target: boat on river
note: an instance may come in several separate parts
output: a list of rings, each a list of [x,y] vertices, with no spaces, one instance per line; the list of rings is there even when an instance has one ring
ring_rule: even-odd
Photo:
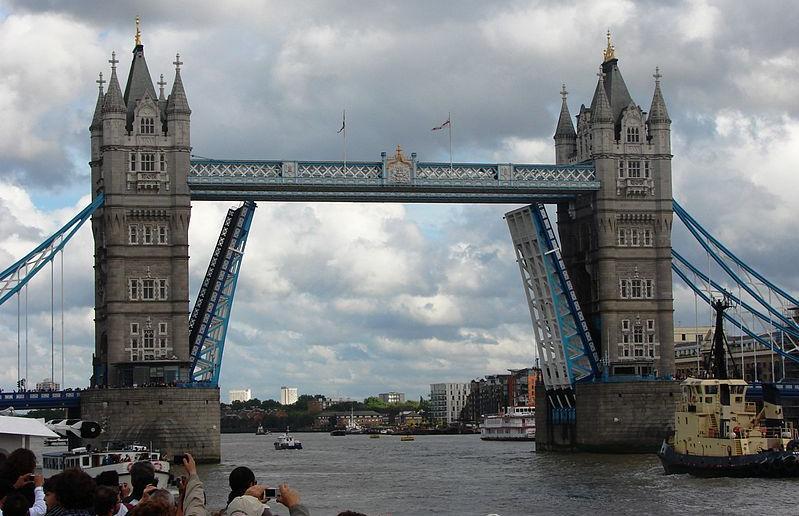
[[[481,440],[492,441],[534,441],[536,433],[535,420],[535,407],[521,406],[519,407],[507,407],[504,413],[495,415],[489,415],[484,417],[481,427]]]
[[[256,430],[255,435],[269,435],[271,432],[269,430],[265,430],[262,425],[259,424]]]
[[[131,484],[130,471],[132,464],[138,461],[148,461],[152,463],[155,470],[155,476],[160,487],[166,488],[171,483],[170,462],[163,460],[159,452],[149,450],[146,446],[140,445],[110,447],[102,450],[96,450],[85,447],[74,448],[68,451],[46,452],[42,454],[42,474],[46,479],[67,469],[81,469],[93,478],[106,471],[115,471],[119,476],[119,482]]]
[[[688,378],[682,384],[682,398],[676,409],[674,435],[664,441],[658,454],[666,474],[687,473],[699,476],[770,477],[799,477],[799,442],[796,429],[785,421],[782,407],[778,401],[778,389],[772,384],[763,384],[763,406],[758,410],[755,403],[747,402],[745,398],[749,385],[742,379],[728,378],[723,327],[723,313],[730,305],[725,301],[717,300],[712,303],[717,315],[711,360],[713,364],[712,378]]]
[[[297,449],[302,449],[302,443],[289,434],[288,429],[285,433],[278,435],[276,440],[273,443],[276,450]]]

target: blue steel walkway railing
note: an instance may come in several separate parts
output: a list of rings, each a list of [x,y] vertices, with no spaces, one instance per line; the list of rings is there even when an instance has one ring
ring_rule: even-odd
[[[4,392],[0,393],[0,410],[11,408],[19,410],[55,408],[75,408],[80,407],[80,390],[63,390],[61,391],[34,391]]]
[[[569,199],[580,193],[598,190],[600,186],[592,164],[558,165],[417,162],[415,156],[387,158],[384,152],[382,161],[371,162],[223,160],[192,159],[188,180],[193,200],[245,200],[401,202],[528,203],[532,200],[553,201]]]

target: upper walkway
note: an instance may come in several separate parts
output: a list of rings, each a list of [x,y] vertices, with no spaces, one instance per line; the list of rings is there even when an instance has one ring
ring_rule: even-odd
[[[78,408],[80,405],[80,390],[61,390],[59,391],[32,391],[4,392],[0,393],[0,410],[11,408],[18,410],[56,408]]]
[[[237,201],[242,200],[357,202],[456,203],[510,203],[555,202],[572,198],[577,194],[600,189],[593,164],[566,165],[457,163],[417,162],[415,152],[407,159],[399,149],[394,156],[388,157],[383,152],[381,162],[225,160],[192,159],[188,180],[192,199]]]

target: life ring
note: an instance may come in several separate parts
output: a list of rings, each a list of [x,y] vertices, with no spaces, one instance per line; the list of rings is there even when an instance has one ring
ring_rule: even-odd
[[[160,461],[153,462],[154,468],[156,471],[161,471],[162,469],[162,465]]]

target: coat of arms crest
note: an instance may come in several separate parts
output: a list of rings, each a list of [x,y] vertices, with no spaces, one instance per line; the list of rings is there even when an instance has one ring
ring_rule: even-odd
[[[411,183],[412,162],[409,159],[405,157],[400,146],[397,144],[395,155],[387,160],[386,165],[387,177],[390,182],[397,183]]]

